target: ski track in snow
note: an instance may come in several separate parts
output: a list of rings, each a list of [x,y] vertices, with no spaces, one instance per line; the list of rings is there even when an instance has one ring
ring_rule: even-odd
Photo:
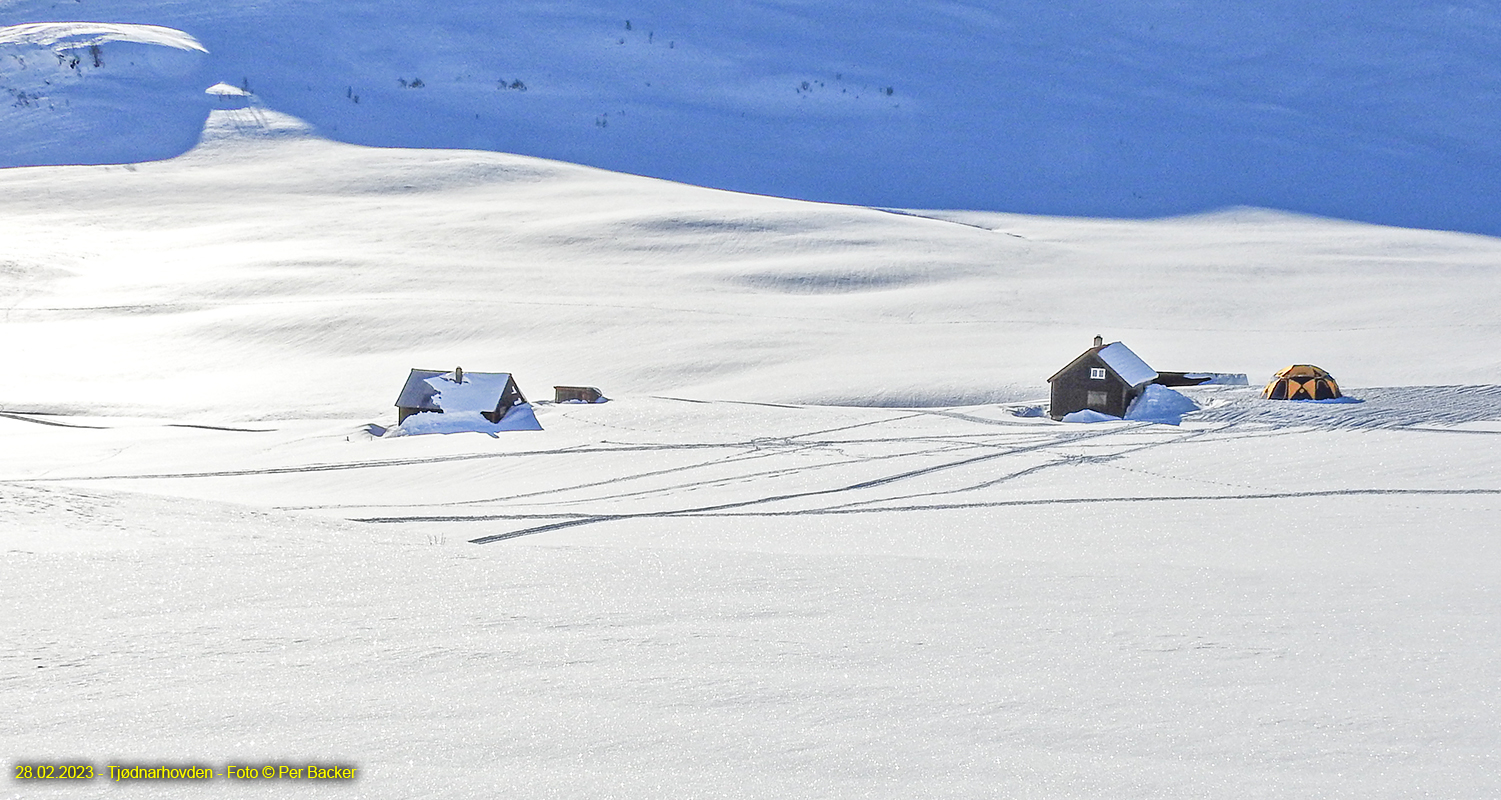
[[[1452,426],[1479,420],[1495,420],[1501,405],[1501,385],[1471,385],[1354,389],[1345,391],[1346,397],[1360,401],[1352,403],[1265,402],[1254,392],[1243,389],[1217,393],[1205,392],[1210,402],[1191,419],[1207,422],[1227,422],[1285,427],[1307,426],[1326,429],[1379,429]]]
[[[913,501],[984,490],[1040,471],[1092,461],[1120,459],[1144,450],[1202,438],[1223,440],[1264,435],[1255,428],[1275,425],[1279,435],[1292,435],[1289,425],[1329,430],[1414,428],[1431,432],[1444,430],[1436,426],[1501,419],[1501,386],[1472,387],[1409,387],[1360,391],[1372,404],[1323,405],[1311,410],[1261,400],[1245,388],[1216,393],[1232,397],[1189,419],[1216,424],[1212,429],[1193,428],[1176,430],[1155,425],[1113,425],[1109,430],[1061,433],[1047,428],[1045,442],[945,462],[832,488],[768,495],[730,503],[635,514],[592,514],[574,511],[456,515],[452,514],[355,517],[357,521],[376,523],[451,522],[482,522],[569,517],[555,522],[469,540],[481,545],[599,522],[678,516],[791,516],[1010,507],[1017,506],[1139,502],[1187,502],[1209,500],[1268,500],[1335,496],[1486,495],[1501,493],[1491,488],[1418,490],[1378,488],[1277,492],[1239,491],[1245,488],[1223,483],[1229,491],[1214,494],[998,500],[924,504]],[[810,498],[823,498],[895,484],[939,471],[979,466],[997,459],[1099,439],[1129,439],[1140,432],[1165,436],[1160,441],[1118,443],[1110,453],[1086,455],[1066,454],[1051,461],[961,487],[921,493],[900,494],[796,510],[746,511],[749,507]],[[777,477],[792,471],[812,472],[870,464],[874,460],[931,456],[931,452],[909,451],[796,468],[768,470],[712,480],[678,483],[637,491],[558,500],[564,505],[578,505],[654,495],[679,496],[685,491],[741,480]],[[575,494],[579,489],[604,487],[663,474],[651,473],[515,496],[469,501],[464,504],[534,502],[549,496]],[[924,411],[920,413],[982,425],[1005,423],[955,411]],[[716,461],[673,469],[674,473],[724,465]],[[869,439],[841,441],[844,446],[890,440]],[[1001,441],[970,443],[991,447],[1006,446]],[[1465,403],[1449,402],[1449,395],[1463,395]],[[1361,414],[1343,414],[1358,408]]]
[[[367,524],[550,522],[470,539],[485,544],[591,524],[623,520],[688,517],[836,515],[1049,505],[1194,502],[1212,500],[1267,500],[1321,497],[1496,494],[1492,487],[1412,488],[1374,486],[1284,491],[1139,465],[1140,458],[1162,448],[1278,441],[1309,433],[1374,430],[1425,434],[1494,432],[1444,427],[1501,419],[1501,385],[1399,387],[1349,390],[1359,403],[1311,404],[1262,401],[1253,387],[1206,387],[1189,391],[1205,406],[1179,427],[1140,423],[1061,425],[1013,417],[1005,408],[879,410],[720,401],[690,401],[705,410],[742,406],[797,412],[788,422],[850,413],[875,414],[876,418],[724,441],[599,441],[562,447],[237,469],[152,473],[73,474],[10,478],[3,483],[22,485],[150,482],[150,492],[172,494],[190,484],[218,479],[257,480],[352,471],[405,471],[493,462],[572,467],[562,474],[607,475],[596,479],[558,481],[544,488],[446,500],[393,497],[384,504],[354,501],[277,505],[280,510],[331,514]],[[1006,487],[1051,471],[1088,466],[1155,483],[1194,483],[1220,488],[1211,494],[1153,490],[1138,496],[1109,495],[1048,497],[1004,496]],[[712,456],[644,469],[610,467],[618,457],[653,453],[670,460],[705,452]],[[553,406],[554,419],[593,421],[594,409]],[[268,429],[169,423],[174,426],[224,433],[274,432]],[[719,501],[684,504],[682,499],[712,491]],[[640,401],[616,399],[611,410],[627,410]],[[647,398],[646,403],[683,402],[681,398]],[[902,487],[940,482],[915,490]],[[406,513],[372,513],[384,508]]]
[[[758,517],[807,517],[894,512],[924,512],[961,510],[1133,503],[1165,503],[1219,501],[1284,500],[1333,497],[1392,496],[1501,496],[1501,489],[1438,489],[1434,490],[1375,488],[1278,493],[1135,496],[1045,499],[933,504],[888,505],[870,508],[834,507],[793,511],[738,511],[725,513],[729,509],[787,498],[771,498],[739,504],[656,513],[601,515],[583,517],[467,540],[472,544],[489,544],[532,535],[603,522],[644,519]],[[482,522],[546,517],[515,515],[476,515],[472,516],[439,516],[354,519],[359,522],[382,523],[435,522]]]

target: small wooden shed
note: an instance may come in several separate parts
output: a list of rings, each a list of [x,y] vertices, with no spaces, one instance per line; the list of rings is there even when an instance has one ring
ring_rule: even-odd
[[[555,386],[555,403],[596,403],[603,402],[605,398],[598,388],[583,386]]]
[[[1048,379],[1050,384],[1049,416],[1056,420],[1074,412],[1087,409],[1117,417],[1124,417],[1132,402],[1141,394],[1145,387],[1158,379],[1158,373],[1121,342],[1105,344],[1102,337],[1095,336],[1094,345]]]
[[[398,425],[415,413],[442,413],[446,411],[479,411],[490,423],[498,423],[512,407],[527,402],[510,373],[465,372],[461,367],[451,371],[412,369],[395,404],[398,409]]]

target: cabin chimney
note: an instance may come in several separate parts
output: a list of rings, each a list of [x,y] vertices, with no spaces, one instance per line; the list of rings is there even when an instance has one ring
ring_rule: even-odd
[[[456,367],[454,371],[454,382],[458,384],[462,384],[464,378],[463,371],[461,367]]]
[[[1095,335],[1093,342],[1093,347],[1099,347],[1103,346],[1104,342],[1103,337],[1099,335]]]

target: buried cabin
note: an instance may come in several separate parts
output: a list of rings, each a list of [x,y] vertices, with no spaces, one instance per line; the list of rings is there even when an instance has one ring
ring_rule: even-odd
[[[395,404],[398,409],[398,424],[405,422],[408,417],[418,413],[477,412],[491,423],[498,423],[514,407],[527,402],[510,373],[465,372],[461,367],[451,371],[412,369]]]
[[[1050,384],[1049,416],[1056,420],[1076,411],[1090,410],[1115,417],[1124,417],[1132,402],[1144,391],[1145,387],[1158,379],[1158,373],[1121,342],[1106,343],[1097,335],[1094,345],[1048,379]]]

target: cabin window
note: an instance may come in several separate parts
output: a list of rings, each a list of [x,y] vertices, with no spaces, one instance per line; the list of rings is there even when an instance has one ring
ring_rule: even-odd
[[[1106,379],[1106,370],[1103,368],[1090,368],[1090,379],[1095,380],[1102,380]]]
[[[1102,391],[1089,391],[1087,394],[1087,407],[1093,410],[1103,411],[1108,407],[1107,393]]]

